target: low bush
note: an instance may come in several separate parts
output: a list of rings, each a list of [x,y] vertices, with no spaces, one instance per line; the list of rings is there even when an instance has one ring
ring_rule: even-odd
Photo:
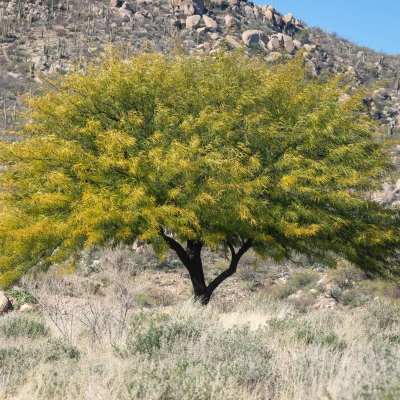
[[[309,288],[311,284],[316,283],[320,279],[320,275],[316,272],[307,270],[300,270],[292,274],[284,285],[280,285],[275,287],[272,293],[274,298],[281,299],[286,298],[290,295],[295,293],[299,290],[303,290]]]
[[[35,304],[38,302],[37,300],[29,290],[20,290],[14,289],[7,291],[7,293],[10,297],[13,297],[16,301],[14,304],[15,307],[18,308],[24,303],[30,303]]]
[[[80,358],[80,351],[73,345],[64,339],[56,338],[52,338],[47,341],[42,347],[42,357],[44,361],[49,362],[55,361],[63,359],[74,359],[76,360]]]
[[[0,334],[6,338],[26,337],[30,339],[36,339],[40,337],[45,337],[49,335],[49,329],[46,325],[45,320],[40,316],[35,317],[33,318],[22,315],[18,316],[11,316],[1,321],[0,328]]]

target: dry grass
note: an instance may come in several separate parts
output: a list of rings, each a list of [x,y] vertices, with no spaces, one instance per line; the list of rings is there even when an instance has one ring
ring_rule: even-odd
[[[161,308],[131,316],[130,323],[122,336],[112,335],[110,340],[107,332],[97,331],[103,340],[92,341],[91,330],[77,319],[74,323],[72,344],[64,340],[54,341],[59,335],[48,318],[46,323],[51,329],[43,330],[43,335],[32,340],[26,337],[2,337],[0,348],[0,392],[3,399],[176,399],[379,399],[394,399],[400,396],[400,380],[398,367],[400,360],[400,316],[398,306],[385,301],[376,301],[360,309],[329,309],[300,315],[295,313],[288,303],[255,297],[232,312],[223,313],[212,306],[204,308],[191,301],[169,308],[167,313]],[[0,321],[1,326],[17,316],[11,314]],[[27,317],[37,322],[37,312]]]

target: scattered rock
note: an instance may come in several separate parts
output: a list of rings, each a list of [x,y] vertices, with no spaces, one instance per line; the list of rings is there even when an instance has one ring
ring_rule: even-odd
[[[247,5],[245,7],[245,12],[248,17],[253,18],[254,18],[254,14],[253,9],[251,6]]]
[[[262,31],[258,30],[249,30],[242,33],[242,39],[245,45],[248,46],[252,44],[258,44],[260,40],[264,42],[265,45],[269,44],[268,43],[268,38],[266,34]]]
[[[226,36],[225,40],[234,47],[236,48],[240,47],[240,44],[236,41],[235,37],[231,36]]]
[[[121,16],[126,16],[128,17],[131,22],[133,18],[133,14],[132,11],[131,11],[127,9],[121,8],[120,7],[119,12]]]
[[[5,294],[5,293],[0,291],[0,315],[8,311],[8,310],[10,306],[10,302],[8,298]]]
[[[289,26],[293,24],[294,20],[293,15],[290,13],[286,14],[283,18],[283,23],[287,26]]]
[[[265,18],[271,21],[275,20],[274,19],[274,15],[272,11],[268,9],[267,9],[264,14]]]
[[[271,36],[269,41],[267,45],[267,47],[270,51],[274,51],[277,50],[284,45],[283,40],[280,40],[280,38],[278,36],[274,35],[272,36]]]
[[[134,17],[137,22],[138,25],[141,26],[139,25],[144,25],[145,21],[145,19],[144,15],[141,15],[143,14],[137,12],[137,13],[134,14]]]
[[[293,40],[293,44],[296,50],[298,50],[302,47],[302,43],[298,40],[294,39],[296,40]]]
[[[23,304],[20,308],[19,310],[22,312],[26,312],[34,310],[33,309],[33,307],[32,306],[27,304]]]
[[[236,26],[236,27],[240,27],[240,24],[238,20],[232,16],[230,15],[226,15],[225,18],[225,22],[228,28],[229,27]]]
[[[186,15],[190,16],[195,15],[202,15],[204,11],[204,0],[175,0],[173,4],[182,12]]]
[[[200,23],[201,17],[200,15],[194,15],[192,16],[188,16],[186,19],[186,27],[190,29],[196,29]]]
[[[218,27],[218,26],[217,22],[213,19],[205,15],[203,15],[203,19],[206,26],[208,28],[212,31],[216,31]]]
[[[275,25],[279,27],[280,25],[281,27],[282,21],[282,17],[278,14],[274,14],[274,21]]]

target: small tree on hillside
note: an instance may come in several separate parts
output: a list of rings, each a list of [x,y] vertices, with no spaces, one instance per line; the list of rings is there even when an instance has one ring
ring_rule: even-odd
[[[109,50],[100,66],[88,67],[86,73],[77,71],[51,82],[53,88],[40,97],[27,97],[27,122],[18,133],[24,141],[0,144],[0,161],[8,168],[1,176],[0,219],[0,281],[3,286],[10,285],[29,269],[75,259],[84,247],[123,243],[130,246],[138,237],[151,244],[161,258],[170,249],[174,250],[189,272],[196,296],[206,304],[217,286],[235,272],[240,259],[251,247],[260,256],[278,260],[299,252],[332,266],[340,256],[366,272],[382,275],[399,274],[399,211],[367,200],[366,192],[379,189],[394,167],[390,160],[388,148],[371,140],[375,125],[363,110],[362,89],[346,99],[348,77],[340,76],[322,80],[310,75],[300,56],[280,64],[271,64],[257,58],[247,59],[242,52],[221,53],[215,58],[144,54],[125,59],[118,50]],[[207,284],[203,272],[201,251],[204,246],[214,249],[223,245],[231,256],[229,268]]]

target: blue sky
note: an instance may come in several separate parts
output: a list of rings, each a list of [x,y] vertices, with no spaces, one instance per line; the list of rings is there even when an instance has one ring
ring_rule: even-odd
[[[366,46],[378,51],[382,48],[383,52],[390,54],[396,54],[400,53],[400,0],[383,0],[379,1],[365,0],[269,0],[266,1],[259,0],[253,0],[254,3],[260,5],[274,5],[277,11],[283,14],[292,13],[295,18],[305,21],[309,27],[320,27],[324,30],[330,33],[337,32],[340,37],[350,40],[360,46]]]

